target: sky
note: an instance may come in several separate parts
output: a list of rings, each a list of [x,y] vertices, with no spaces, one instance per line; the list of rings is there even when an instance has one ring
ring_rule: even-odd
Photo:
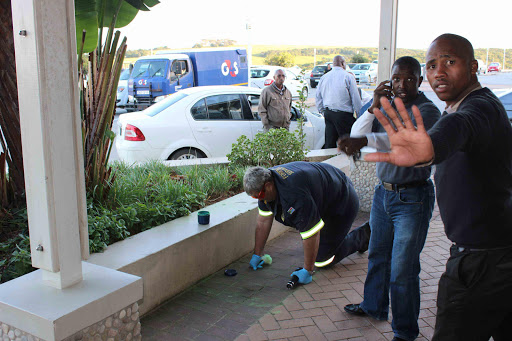
[[[380,0],[317,0],[313,1],[295,0],[190,0],[186,1],[168,0],[160,0],[161,3],[153,7],[150,12],[140,12],[130,24],[120,30],[127,37],[128,49],[148,49],[163,46],[171,48],[188,48],[204,39],[234,39],[241,45],[304,45],[329,46],[378,47],[379,36]],[[397,48],[426,49],[433,39],[443,33],[456,33],[469,39],[475,48],[512,48],[512,37],[510,26],[512,18],[512,1],[504,0],[398,0]],[[251,30],[245,29],[249,22]]]

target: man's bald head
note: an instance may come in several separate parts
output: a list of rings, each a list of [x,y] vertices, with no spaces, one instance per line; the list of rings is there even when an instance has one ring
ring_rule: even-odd
[[[473,47],[469,40],[461,36],[454,34],[446,33],[439,36],[432,42],[430,46],[434,45],[437,42],[442,40],[450,42],[456,50],[458,56],[465,59],[466,61],[471,62],[475,60]]]
[[[335,66],[344,67],[345,63],[345,59],[344,57],[340,55],[336,55],[333,59],[333,66]]]

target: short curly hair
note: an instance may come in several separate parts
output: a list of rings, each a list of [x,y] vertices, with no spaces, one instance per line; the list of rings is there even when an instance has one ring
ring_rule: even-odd
[[[260,167],[252,167],[247,169],[244,176],[243,180],[243,184],[245,192],[250,195],[261,190],[264,184],[272,180],[272,174],[270,170],[266,168]]]

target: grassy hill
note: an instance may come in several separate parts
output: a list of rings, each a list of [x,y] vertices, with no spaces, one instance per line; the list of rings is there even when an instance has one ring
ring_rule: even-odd
[[[348,47],[332,46],[290,45],[252,45],[252,65],[265,65],[267,56],[273,53],[288,52],[293,56],[294,64],[306,69],[311,69],[314,64],[314,50],[316,47],[316,64],[323,64],[332,60],[335,55],[340,54],[344,56],[349,63],[354,56],[359,55],[369,62],[378,59],[378,49],[373,47]],[[408,56],[412,56],[419,60],[421,63],[425,62],[426,49],[413,49],[397,48],[397,57]],[[124,62],[125,67],[134,62],[141,56],[150,55],[151,50],[128,50]],[[489,49],[489,63],[494,61],[503,63],[503,49]],[[486,49],[475,49],[475,57],[485,62],[487,51]],[[512,68],[512,50],[506,50],[506,67]],[[169,49],[166,47],[154,48],[153,51],[160,49]],[[248,48],[245,46],[240,46],[240,48]]]

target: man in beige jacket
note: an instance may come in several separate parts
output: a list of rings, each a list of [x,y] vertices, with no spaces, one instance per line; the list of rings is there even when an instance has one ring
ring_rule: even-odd
[[[291,93],[284,84],[286,76],[284,70],[279,69],[274,72],[274,82],[262,91],[259,103],[258,110],[265,131],[272,129],[284,128],[288,130],[290,125],[292,97]]]

